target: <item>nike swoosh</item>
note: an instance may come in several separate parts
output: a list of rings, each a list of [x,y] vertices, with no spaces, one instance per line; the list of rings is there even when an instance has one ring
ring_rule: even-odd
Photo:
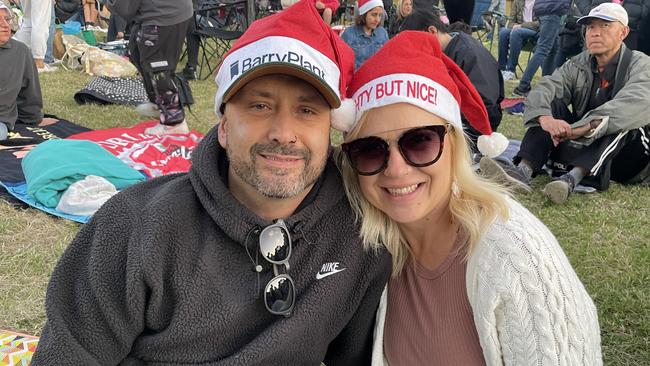
[[[345,270],[346,268],[342,269],[340,269],[325,273],[320,273],[319,271],[316,275],[316,279],[319,280],[331,275]]]

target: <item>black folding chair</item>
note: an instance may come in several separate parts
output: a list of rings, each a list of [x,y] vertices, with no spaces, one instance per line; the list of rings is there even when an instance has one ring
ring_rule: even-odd
[[[225,3],[207,4],[196,11],[194,18],[196,29],[194,32],[199,38],[199,51],[198,78],[204,80],[211,76],[215,71],[226,52],[230,49],[232,42],[240,37],[248,24],[243,24],[244,14],[240,12],[240,6],[243,2],[245,6],[245,0],[229,3]]]

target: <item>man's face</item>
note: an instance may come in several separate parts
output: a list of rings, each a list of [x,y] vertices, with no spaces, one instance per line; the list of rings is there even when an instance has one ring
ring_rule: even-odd
[[[585,36],[587,47],[590,53],[595,56],[604,55],[608,55],[616,53],[630,29],[617,21],[611,22],[599,19],[592,19],[586,26],[586,32]]]
[[[248,192],[268,198],[287,199],[306,192],[318,178],[325,166],[330,142],[329,138],[330,126],[330,107],[321,94],[308,83],[295,77],[275,74],[260,77],[251,81],[236,93],[227,103],[219,127],[219,144],[226,149],[230,161],[229,184],[232,192]]]
[[[11,37],[11,26],[10,22],[4,19],[13,16],[7,9],[0,9],[0,45],[7,43]]]

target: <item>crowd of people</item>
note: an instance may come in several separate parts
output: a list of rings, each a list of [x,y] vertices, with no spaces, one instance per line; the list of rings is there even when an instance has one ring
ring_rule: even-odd
[[[518,189],[529,191],[532,178],[547,168],[555,178],[542,191],[554,204],[566,202],[579,184],[606,191],[611,181],[650,184],[650,121],[643,112],[650,108],[650,58],[642,51],[650,4],[644,1],[587,3],[552,0],[513,0],[511,23],[499,32],[499,58],[495,58],[467,29],[470,14],[456,2],[445,5],[449,22],[444,21],[437,2],[402,0],[393,6],[380,0],[359,0],[355,22],[339,35],[330,27],[339,7],[322,1],[300,0],[280,12],[253,22],[225,55],[216,73],[215,112],[219,120],[194,151],[190,172],[152,179],[116,194],[86,224],[61,256],[49,283],[45,306],[47,319],[32,365],[71,364],[351,365],[603,365],[597,309],[550,229],[518,202],[513,193]],[[180,134],[188,132],[175,71],[196,3],[175,0],[158,7],[155,1],[106,0],[109,10],[129,23],[131,60],[141,73],[153,111],[161,122],[146,133]],[[15,123],[35,123],[43,118],[35,46],[11,38],[12,10],[0,3],[0,59],[14,79],[0,90],[0,102],[0,140]],[[524,98],[526,134],[513,160],[502,155],[509,141],[497,131],[501,122],[505,80],[514,80],[522,44],[531,38],[537,45],[513,94]],[[568,51],[559,35],[564,28],[577,31],[584,50]],[[344,143],[331,147],[330,128],[343,132]],[[533,86],[533,76],[541,66],[543,77]],[[566,16],[572,9],[583,13]]]

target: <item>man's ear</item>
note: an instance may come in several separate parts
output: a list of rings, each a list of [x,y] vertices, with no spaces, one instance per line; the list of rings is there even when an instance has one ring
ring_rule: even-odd
[[[622,32],[622,36],[621,40],[624,40],[629,34],[630,30],[629,26],[624,26]]]
[[[227,147],[227,135],[226,131],[227,125],[227,119],[225,115],[223,115],[220,120],[219,122],[218,129],[218,141],[222,148],[226,149]]]
[[[434,35],[436,35],[438,32],[437,28],[434,26],[429,26],[427,29],[428,32]]]

